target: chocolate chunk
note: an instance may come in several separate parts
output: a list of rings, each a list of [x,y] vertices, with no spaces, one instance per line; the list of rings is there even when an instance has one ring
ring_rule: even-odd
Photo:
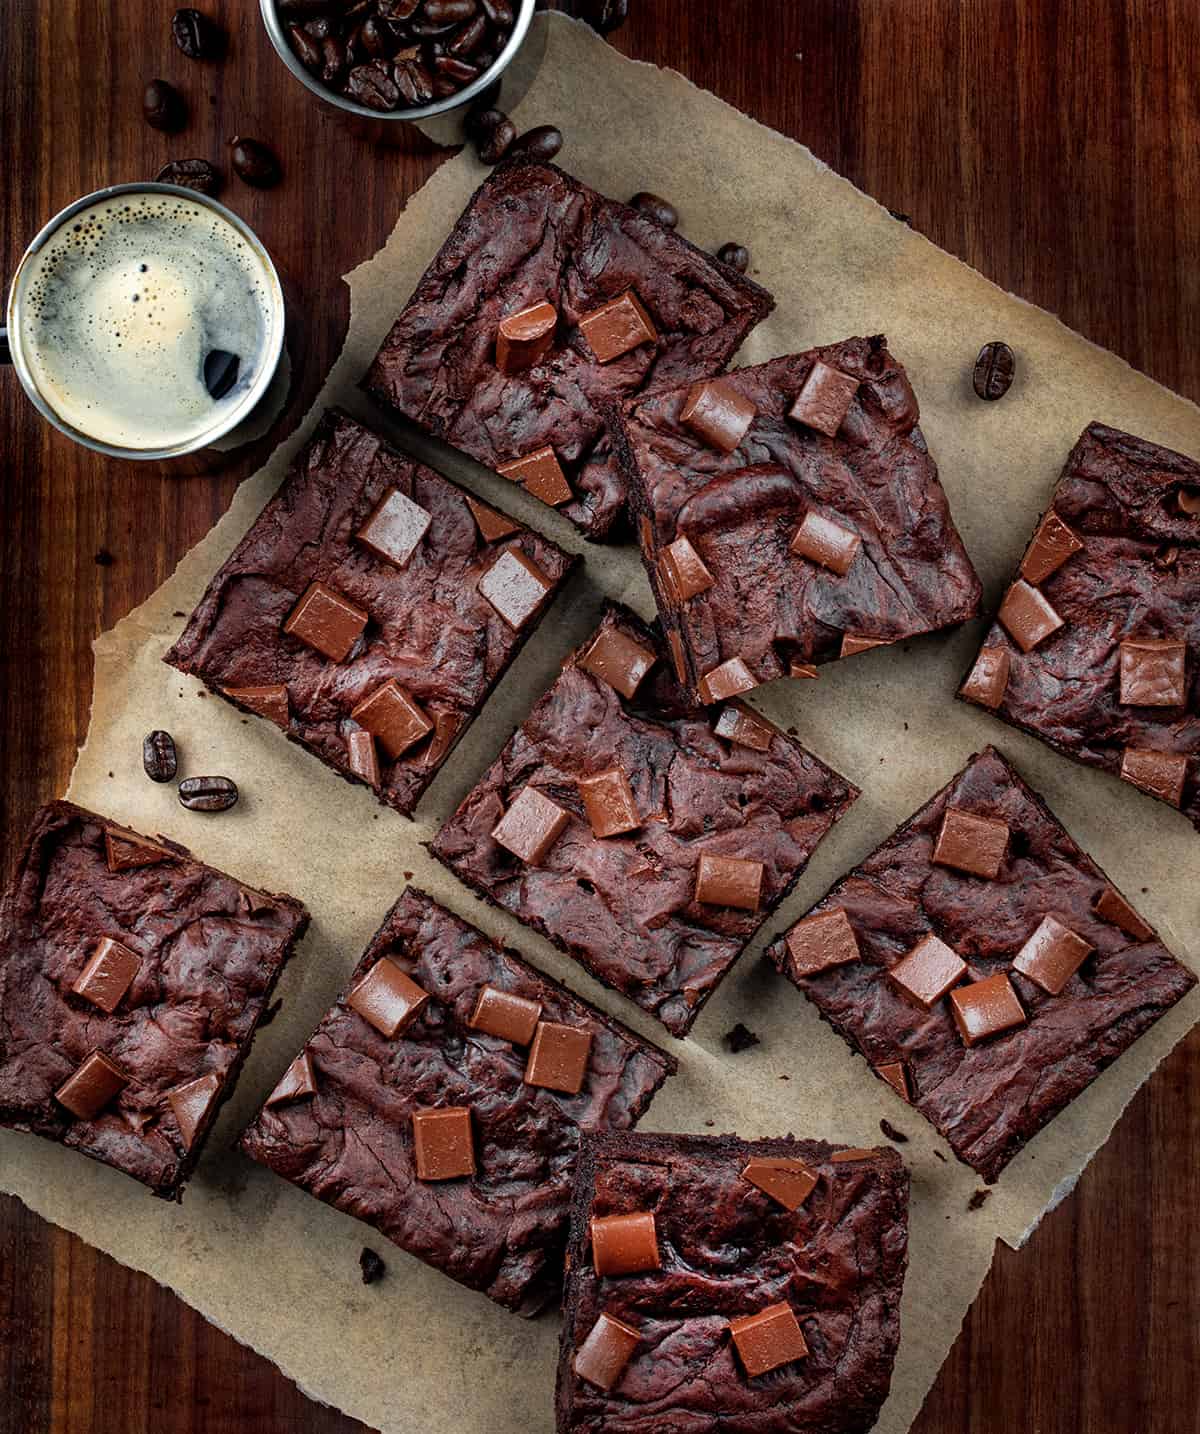
[[[491,835],[494,840],[528,865],[536,866],[543,861],[568,824],[570,814],[533,786],[524,786],[517,794],[501,819],[492,830]]]
[[[381,1280],[386,1272],[386,1264],[380,1256],[368,1247],[364,1247],[361,1251],[359,1261],[363,1285],[369,1285]]]
[[[1120,700],[1123,705],[1154,707],[1183,707],[1187,699],[1186,668],[1187,644],[1183,641],[1160,639],[1128,639],[1120,643]]]
[[[579,329],[599,364],[607,364],[647,342],[657,342],[658,334],[653,321],[632,289],[582,316],[578,322]]]
[[[350,771],[373,788],[380,786],[380,773],[375,738],[371,732],[363,728],[359,728],[350,732],[347,737],[347,757]]]
[[[379,558],[401,569],[408,563],[431,525],[433,515],[395,488],[388,489],[363,527],[356,535],[357,539]]]
[[[394,761],[433,729],[433,724],[427,715],[395,680],[391,679],[364,698],[351,710],[351,718],[374,737],[387,757]]]
[[[1146,942],[1154,939],[1155,931],[1134,909],[1116,889],[1108,886],[1095,900],[1095,910],[1102,919],[1118,927],[1139,942]]]
[[[431,997],[397,965],[387,957],[381,957],[369,971],[358,981],[345,998],[346,1004],[384,1036],[392,1040],[422,1013]]]
[[[99,1051],[93,1051],[67,1080],[55,1092],[55,1100],[79,1120],[92,1120],[124,1090],[129,1081],[119,1068]]]
[[[552,446],[545,446],[510,462],[499,465],[496,469],[500,474],[521,485],[533,496],[550,506],[559,506],[572,498],[572,491]]]
[[[290,707],[287,687],[281,683],[257,686],[241,687],[225,687],[221,689],[224,695],[236,704],[243,707],[283,728],[287,728],[290,721]]]
[[[627,777],[621,768],[614,767],[593,776],[578,780],[578,788],[593,834],[598,838],[604,838],[635,830],[641,823],[632,790]]]
[[[106,863],[110,871],[115,873],[176,860],[175,855],[171,851],[133,833],[120,829],[106,827],[105,834]]]
[[[834,1153],[829,1157],[831,1162],[836,1164],[847,1163],[857,1163],[862,1161],[875,1159],[879,1152],[875,1150],[866,1148],[845,1148]]]
[[[527,1084],[573,1095],[581,1090],[589,1061],[593,1037],[591,1030],[540,1020],[530,1049],[524,1079]]]
[[[695,892],[695,900],[702,903],[755,911],[759,908],[764,870],[763,862],[705,853],[698,858]]]
[[[472,1028],[520,1046],[527,1046],[532,1041],[543,1010],[542,1003],[485,984],[480,990],[469,1024]]]
[[[493,542],[521,531],[519,525],[501,513],[471,496],[467,496],[466,500],[481,535],[485,542]]]
[[[858,535],[810,509],[806,515],[791,543],[790,550],[795,555],[807,558],[843,577],[848,572],[861,546],[861,540]]]
[[[177,1086],[167,1091],[167,1100],[177,1122],[185,1150],[190,1151],[194,1145],[221,1087],[220,1077],[214,1071],[203,1076]]]
[[[685,602],[712,587],[714,582],[713,576],[687,537],[681,537],[663,550],[660,560],[660,576],[677,602]]]
[[[1051,915],[1046,915],[1014,959],[1014,968],[1050,995],[1059,995],[1093,948],[1090,944]]]
[[[679,421],[712,447],[726,454],[734,451],[745,436],[757,412],[757,408],[753,401],[745,397],[729,382],[719,379],[706,379],[693,384],[688,391],[679,413]]]
[[[789,413],[789,417],[831,438],[837,435],[860,385],[859,380],[816,359]]]
[[[723,708],[714,726],[714,732],[725,740],[761,752],[769,751],[774,731],[765,721],[740,704],[731,702]]]
[[[415,1164],[418,1179],[429,1182],[474,1176],[476,1172],[470,1109],[466,1107],[419,1108],[412,1113]]]
[[[1003,341],[993,341],[984,345],[977,357],[973,373],[973,387],[978,397],[986,401],[995,401],[1003,397],[1011,386],[1015,371],[1015,360],[1011,348]]]
[[[593,1264],[596,1276],[607,1277],[640,1273],[661,1268],[661,1259],[658,1246],[655,1216],[651,1211],[591,1218],[590,1224]]]
[[[687,682],[687,666],[683,646],[679,634],[675,629],[671,628],[667,632],[667,642],[673,671],[679,683],[686,686]]]
[[[886,639],[848,633],[844,633],[838,657],[844,658],[862,653],[883,646],[891,645],[891,639]]]
[[[1050,603],[1038,589],[1032,587],[1022,579],[1018,579],[1008,590],[998,612],[998,620],[1024,653],[1028,653],[1064,625],[1063,620]]]
[[[1020,575],[1030,585],[1039,586],[1072,556],[1083,549],[1084,543],[1052,508],[1044,516],[1025,554],[1020,567]]]
[[[769,1306],[755,1314],[730,1320],[729,1329],[746,1375],[753,1378],[808,1355],[808,1348],[794,1312],[789,1304],[781,1302]]]
[[[753,1157],[740,1172],[743,1178],[768,1195],[785,1209],[794,1212],[806,1201],[818,1184],[818,1176],[799,1159],[782,1157]]]
[[[970,674],[960,689],[960,696],[992,710],[996,709],[1003,700],[1010,674],[1011,654],[1007,647],[993,646],[981,648]]]
[[[888,975],[893,982],[925,1008],[929,1009],[945,996],[967,972],[967,963],[952,949],[930,932],[899,961],[889,968]]]
[[[294,1059],[266,1100],[265,1105],[269,1107],[289,1103],[315,1095],[317,1091],[316,1075],[310,1052],[305,1050]]]
[[[533,619],[554,588],[554,584],[533,561],[518,549],[510,548],[505,550],[478,580],[477,591],[512,629],[519,631]]]
[[[496,343],[496,364],[502,373],[509,376],[530,369],[552,349],[558,319],[557,310],[548,301],[542,300],[505,317],[499,324]]]
[[[1007,823],[995,819],[979,817],[949,806],[945,812],[942,825],[931,859],[933,863],[994,880],[997,876],[1006,854],[1010,832]]]
[[[838,907],[802,919],[793,926],[786,937],[791,975],[798,977],[811,976],[821,971],[860,960],[861,953],[852,927],[844,908]]]
[[[815,665],[791,660],[788,667],[788,676],[794,679],[819,680],[819,672]]]
[[[876,1073],[883,1079],[907,1102],[911,1100],[907,1068],[903,1061],[885,1062],[875,1067]]]
[[[1027,1017],[1005,972],[998,972],[989,977],[957,988],[950,992],[952,1012],[964,1043],[970,1048],[984,1040],[1024,1024]]]
[[[1120,772],[1121,777],[1145,792],[1176,807],[1181,806],[1188,765],[1186,754],[1125,747]]]
[[[93,954],[71,987],[72,991],[109,1015],[115,1011],[137,975],[142,959],[121,942],[105,936],[97,944]]]
[[[309,587],[284,624],[283,631],[335,662],[344,661],[366,626],[368,614],[339,593],[316,580]]]
[[[760,1044],[760,1038],[739,1021],[724,1035],[723,1040],[730,1053],[739,1054]]]
[[[722,701],[745,692],[758,685],[757,680],[743,659],[735,656],[705,674],[698,685],[698,691],[702,701],[707,705]]]
[[[634,697],[641,682],[654,664],[657,655],[650,648],[644,647],[615,626],[606,626],[597,635],[586,650],[577,660],[577,666],[603,681],[627,699]]]
[[[908,1143],[909,1137],[894,1126],[887,1119],[881,1119],[879,1123],[881,1131],[887,1139],[891,1140],[896,1143]]]
[[[605,1313],[601,1313],[589,1334],[574,1356],[573,1369],[578,1376],[602,1391],[609,1392],[614,1388],[629,1362],[640,1339],[639,1333],[629,1325]]]

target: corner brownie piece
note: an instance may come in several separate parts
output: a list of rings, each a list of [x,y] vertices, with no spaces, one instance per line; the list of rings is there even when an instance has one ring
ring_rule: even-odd
[[[1000,753],[988,747],[767,951],[771,960],[815,1003],[823,1017],[947,1139],[957,1156],[991,1183],[1024,1145],[1196,983]]]
[[[572,1177],[582,1128],[634,1126],[676,1064],[673,1059],[545,976],[419,891],[409,889],[394,906],[351,977],[350,985],[285,1074],[241,1142],[244,1152],[318,1198],[370,1224],[406,1251],[519,1314],[533,1315],[556,1295],[561,1281]]]
[[[140,1180],[159,1196],[178,1200],[217,1113],[232,1089],[281,970],[307,925],[308,915],[299,901],[254,890],[194,859],[185,848],[163,838],[151,841],[63,800],[39,811],[0,909],[0,1124],[55,1140]]]
[[[605,538],[625,508],[625,482],[614,462],[600,406],[655,387],[721,372],[746,335],[774,306],[768,292],[636,209],[603,197],[552,165],[513,161],[499,167],[480,187],[389,333],[364,382],[369,392],[427,431],[503,474],[562,511],[592,538]]]
[[[691,1434],[716,1428],[731,1434],[860,1434],[872,1427],[888,1392],[900,1331],[900,1303],[907,1258],[908,1173],[893,1149],[856,1150],[789,1138],[747,1142],[731,1136],[599,1135],[585,1140],[575,1187],[557,1390],[557,1434]]]
[[[482,503],[431,470],[411,461],[345,413],[328,411],[280,488],[216,576],[165,661],[199,679],[242,709],[265,717],[347,779],[367,784],[381,801],[408,816],[543,614],[578,559]]]
[[[978,613],[981,585],[956,529],[918,422],[918,405],[904,369],[878,336],[848,340],[626,402],[613,426],[650,581],[681,682],[702,701],[786,676],[814,678],[814,665],[960,623]]]
[[[714,716],[691,706],[665,666],[658,638],[626,608],[609,606],[597,631],[566,663],[562,673],[434,841],[431,851],[470,886],[544,935],[596,976],[656,1016],[672,1034],[682,1037],[759,926],[795,883],[819,842],[859,794],[856,788],[759,715],[733,703]]]
[[[1200,465],[1176,452],[1094,422],[1078,440],[974,665],[958,694],[1082,763],[1102,768],[1181,810],[1200,831]]]

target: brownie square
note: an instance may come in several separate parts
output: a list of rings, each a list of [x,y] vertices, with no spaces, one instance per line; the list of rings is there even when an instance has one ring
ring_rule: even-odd
[[[722,371],[747,334],[774,306],[768,292],[636,209],[607,199],[550,164],[511,162],[501,166],[481,185],[395,323],[364,381],[369,392],[433,435],[496,470],[541,456],[542,461],[508,474],[557,506],[591,538],[607,536],[625,507],[625,480],[614,462],[600,407],[650,389]],[[552,344],[535,362],[506,373],[496,365],[501,321],[548,301],[557,315]],[[651,328],[655,337],[609,359],[614,323],[589,317],[627,295],[639,333]]]
[[[585,1140],[575,1187],[557,1390],[557,1434],[691,1434],[718,1429],[734,1434],[860,1434],[872,1427],[887,1395],[900,1332],[900,1303],[907,1258],[908,1173],[893,1149],[856,1150],[789,1138],[749,1142],[732,1137],[598,1135]],[[631,1273],[597,1274],[590,1222],[635,1214],[652,1216],[660,1264]],[[628,1331],[610,1362],[598,1362],[588,1336],[612,1320]],[[776,1198],[752,1182],[790,1170],[804,1181]]]
[[[241,707],[269,720],[348,780],[368,784],[380,801],[408,816],[539,620],[578,559],[480,502],[426,467],[412,462],[345,413],[328,411],[283,484],[215,577],[166,660]]]
[[[307,911],[294,898],[261,893],[194,859],[185,848],[161,837],[151,841],[62,800],[39,810],[0,909],[0,1124],[55,1140],[140,1180],[159,1196],[178,1200],[220,1107],[231,1092],[282,968],[308,923]]]
[[[945,494],[918,424],[918,405],[904,369],[880,337],[858,338],[734,371],[708,386],[680,384],[625,403],[616,422],[617,450],[659,615],[675,650],[680,681],[703,701],[707,674],[739,659],[745,666],[743,688],[786,676],[814,677],[813,665],[957,624],[978,613],[981,586],[951,517]],[[833,414],[800,400],[822,372],[841,384]],[[677,571],[680,546],[702,564],[691,582]]]
[[[431,851],[467,884],[550,939],[598,978],[655,1015],[673,1035],[685,1036],[706,1002],[764,919],[789,892],[822,838],[858,795],[859,790],[759,715],[732,703],[715,715],[692,707],[669,672],[658,637],[626,609],[612,605],[597,631],[566,663],[561,674],[436,838]]]
[[[1108,771],[1182,811],[1200,831],[1200,465],[1179,453],[1094,422],[1078,440],[978,657],[958,694],[1079,762]]]
[[[1196,978],[1180,964],[1000,753],[988,747],[771,947],[767,955],[816,1005],[822,1016],[945,1137],[959,1158],[992,1183],[1023,1146],[1194,985]]]
[[[556,1297],[561,1280],[572,1180],[582,1128],[634,1126],[676,1064],[672,1058],[566,990],[416,889],[406,890],[361,958],[344,996],[330,1010],[240,1142],[245,1153],[318,1198],[366,1222],[406,1251],[516,1313],[530,1316]],[[542,1085],[525,1044],[561,1027],[584,1039],[586,1058],[577,1094]],[[407,997],[397,1006],[381,980],[382,974]],[[504,1020],[515,1008],[533,1021]],[[407,1008],[395,1028],[386,1017]]]

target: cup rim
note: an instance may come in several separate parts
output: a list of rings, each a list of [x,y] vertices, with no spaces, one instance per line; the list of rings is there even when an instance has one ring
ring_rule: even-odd
[[[31,240],[15,270],[8,291],[6,318],[12,363],[27,397],[49,423],[82,446],[111,457],[147,461],[178,457],[207,448],[246,421],[265,396],[278,370],[286,336],[286,314],[283,290],[276,267],[265,245],[244,219],[212,197],[186,187],[155,181],[136,181],[102,187],[73,201],[47,221]],[[188,440],[159,448],[133,448],[107,443],[72,425],[45,400],[25,357],[21,335],[19,300],[23,277],[31,261],[71,218],[86,209],[124,194],[165,194],[187,199],[220,215],[250,244],[269,281],[273,312],[276,317],[271,342],[258,374],[239,404],[210,428]]]

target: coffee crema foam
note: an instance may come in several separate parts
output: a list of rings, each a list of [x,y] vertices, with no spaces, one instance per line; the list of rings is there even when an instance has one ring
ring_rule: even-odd
[[[133,193],[100,201],[69,219],[27,264],[20,295],[22,352],[43,399],[66,423],[99,442],[133,450],[160,449],[193,442],[232,414],[244,400],[274,348],[277,322],[272,278],[253,249],[235,227],[211,209],[179,196]],[[204,382],[204,359],[216,350],[238,357],[237,379],[222,397],[214,400]]]

